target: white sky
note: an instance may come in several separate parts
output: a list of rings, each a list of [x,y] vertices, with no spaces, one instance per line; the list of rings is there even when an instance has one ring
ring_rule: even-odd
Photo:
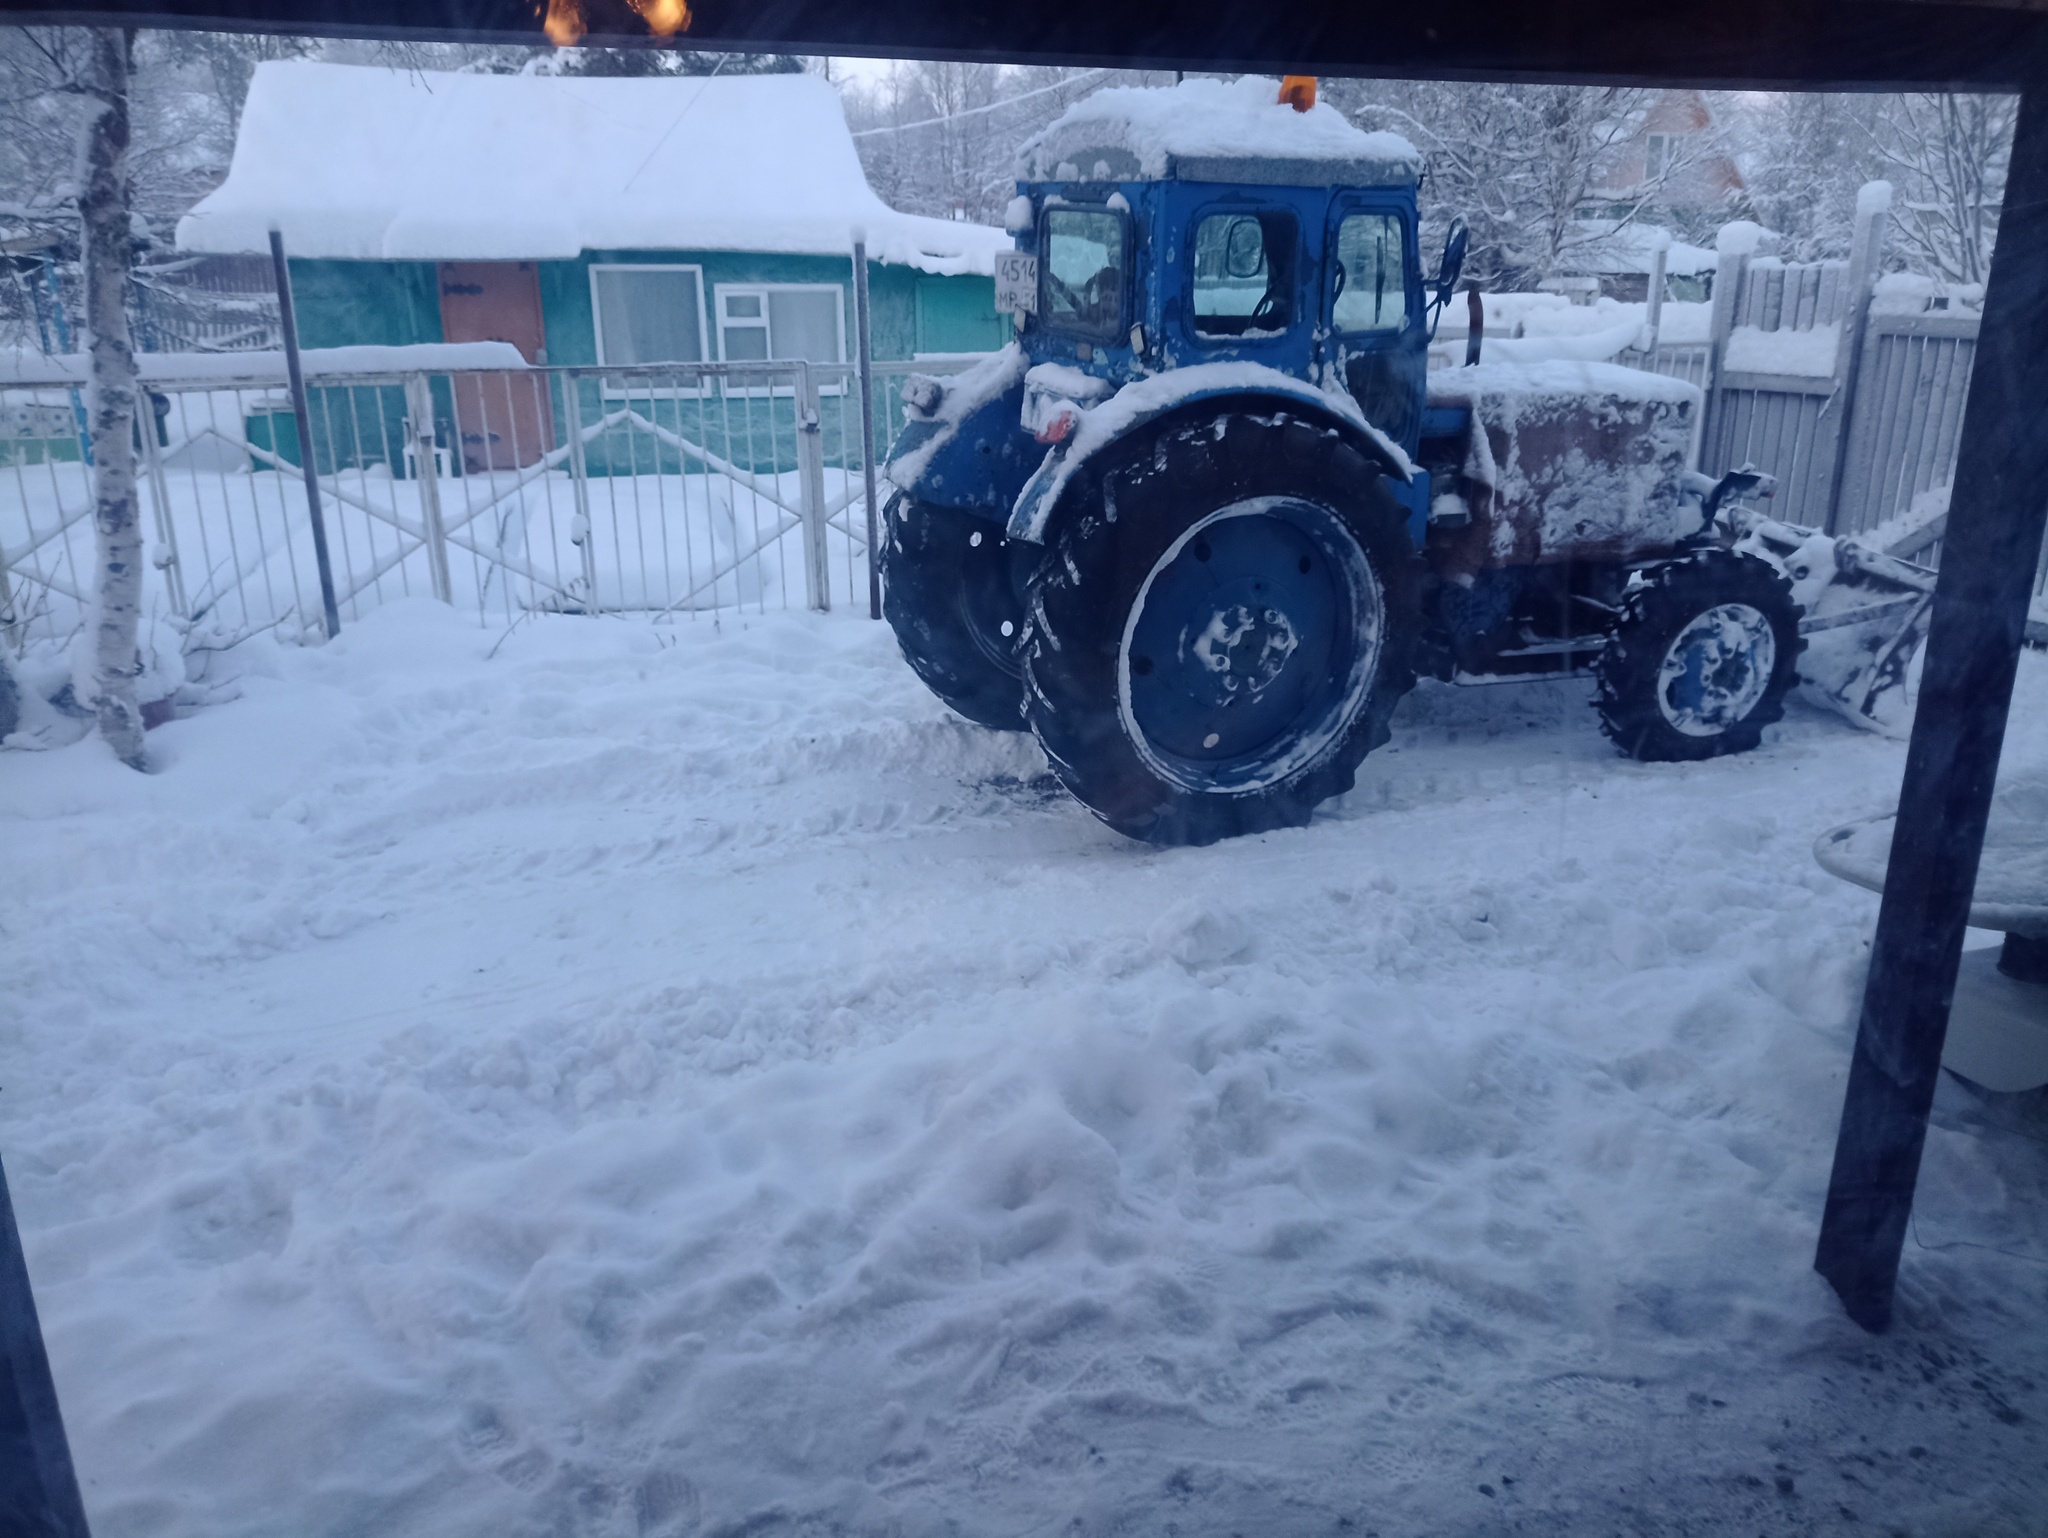
[[[828,59],[830,79],[837,84],[851,79],[870,84],[882,80],[896,61],[891,60],[836,56]]]

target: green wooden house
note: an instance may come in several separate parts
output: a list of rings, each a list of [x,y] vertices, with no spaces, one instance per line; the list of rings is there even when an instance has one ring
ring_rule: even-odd
[[[852,247],[857,233],[867,247],[874,356],[882,360],[978,353],[1002,345],[1009,322],[993,310],[993,255],[1011,243],[1000,229],[897,213],[868,187],[833,86],[812,76],[609,78],[440,74],[286,60],[259,66],[243,114],[229,177],[178,225],[179,248],[196,253],[263,253],[273,226],[285,237],[302,342],[307,348],[496,340],[512,343],[531,364],[644,366],[767,360],[850,361],[854,342]],[[497,413],[438,394],[468,470],[526,463],[565,440],[567,407],[559,380],[512,389]],[[730,435],[724,391],[662,391],[646,407],[695,442]],[[347,403],[352,431],[320,449],[322,464],[398,459],[384,447],[403,404],[379,397],[377,432],[362,432],[363,402]],[[631,391],[588,378],[577,403],[588,422]],[[751,430],[788,412],[750,405]],[[315,438],[337,413],[315,409]],[[609,443],[592,445],[601,474]]]

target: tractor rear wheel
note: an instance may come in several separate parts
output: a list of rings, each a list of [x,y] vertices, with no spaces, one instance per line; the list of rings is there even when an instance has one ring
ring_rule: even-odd
[[[1696,761],[1755,748],[1765,727],[1782,717],[1785,697],[1797,680],[1797,658],[1805,643],[1798,634],[1799,608],[1786,579],[1765,562],[1750,555],[1712,549],[1652,570],[1628,595],[1597,664],[1598,708],[1605,732],[1628,756],[1647,761]]]
[[[900,494],[887,506],[881,558],[884,612],[912,669],[945,704],[975,723],[999,730],[1024,731],[1022,670],[1019,657],[1024,615],[1011,569],[1021,556],[1036,557],[1035,547],[1014,548],[999,524],[958,510],[931,506]]]
[[[1160,844],[1191,844],[1306,823],[1320,802],[1350,789],[1364,754],[1387,739],[1392,706],[1413,683],[1410,655],[1418,623],[1415,565],[1403,518],[1372,463],[1331,430],[1289,417],[1234,414],[1169,426],[1108,451],[1029,582],[1025,657],[1026,715],[1058,778],[1106,823],[1129,836]]]

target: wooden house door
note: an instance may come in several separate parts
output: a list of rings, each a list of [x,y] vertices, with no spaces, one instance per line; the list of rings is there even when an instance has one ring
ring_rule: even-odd
[[[545,380],[511,373],[457,375],[454,386],[457,431],[465,473],[531,465],[554,447],[553,416]],[[535,262],[447,262],[439,265],[440,308],[445,342],[502,341],[512,344],[529,363],[545,363],[545,331]]]

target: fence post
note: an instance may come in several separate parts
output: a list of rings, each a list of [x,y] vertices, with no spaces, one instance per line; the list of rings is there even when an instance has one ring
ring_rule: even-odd
[[[5,558],[4,551],[0,551],[0,641],[17,654],[21,650],[20,624],[15,608],[8,568]]]
[[[830,577],[828,561],[819,396],[816,380],[807,362],[797,362],[796,403],[801,519],[804,534],[807,606],[824,613],[830,611]]]
[[[143,442],[146,472],[150,487],[160,548],[155,560],[164,576],[173,611],[181,619],[189,617],[167,483],[157,431],[158,421],[153,406],[144,416],[137,419]],[[142,391],[145,403],[150,402],[149,391]]]
[[[853,245],[863,470],[866,510],[867,565],[871,620],[882,618],[879,567],[877,489],[875,462],[875,431],[872,388],[872,363],[870,303],[865,240],[857,234]]]
[[[596,612],[597,602],[594,555],[592,547],[592,522],[589,509],[589,494],[580,409],[580,386],[576,376],[565,373],[558,375],[564,390],[564,419],[568,434],[568,457],[575,510],[571,541],[578,547],[589,612]]]
[[[1831,404],[1838,410],[1833,427],[1832,464],[1823,528],[1831,535],[1838,531],[1855,401],[1872,299],[1887,227],[1893,187],[1887,182],[1873,181],[1860,188],[1834,374],[1835,389]]]
[[[317,459],[311,432],[309,404],[304,381],[289,274],[280,231],[273,226],[269,235],[290,391],[292,398],[321,594],[326,635],[331,639],[339,632],[338,612],[321,503]]]
[[[1670,240],[1669,232],[1658,230],[1646,299],[1646,329],[1648,334],[1647,349],[1653,366],[1659,340]]]
[[[1753,245],[1741,238],[1748,232],[1727,224],[1717,235],[1717,262],[1713,293],[1705,398],[1698,428],[1698,439],[1694,454],[1694,466],[1705,473],[1705,460],[1723,394],[1721,386],[1725,350],[1732,328]]]
[[[407,375],[405,390],[414,454],[414,467],[432,583],[436,598],[445,603],[452,603],[452,589],[439,495],[439,475],[431,382],[425,374]]]

